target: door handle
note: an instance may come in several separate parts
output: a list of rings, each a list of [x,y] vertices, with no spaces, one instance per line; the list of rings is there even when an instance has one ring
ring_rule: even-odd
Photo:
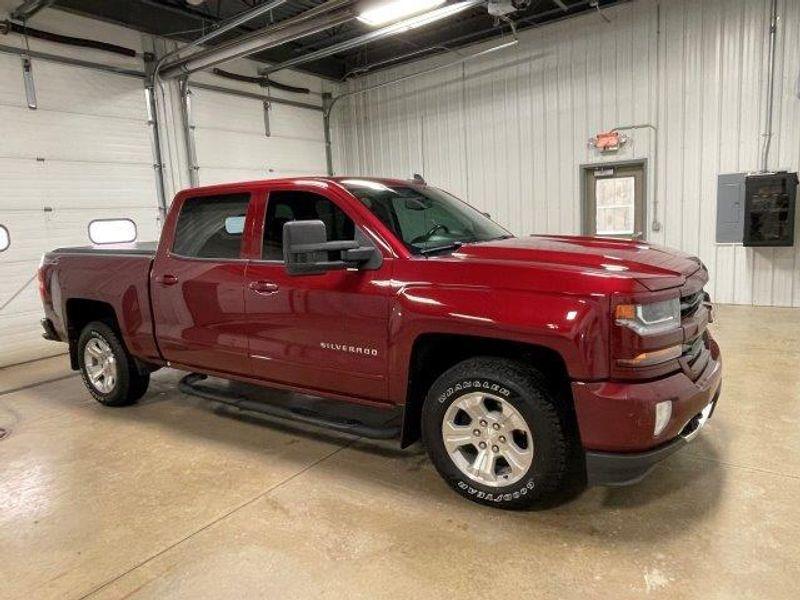
[[[162,285],[167,286],[171,286],[177,284],[179,281],[178,277],[170,274],[166,274],[161,276],[156,277],[156,282]]]
[[[271,282],[265,281],[254,281],[249,283],[249,288],[256,293],[267,295],[276,293],[280,287],[276,284]]]

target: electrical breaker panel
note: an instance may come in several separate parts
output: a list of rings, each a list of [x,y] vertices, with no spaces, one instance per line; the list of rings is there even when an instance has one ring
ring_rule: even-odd
[[[716,239],[718,243],[741,243],[745,246],[792,246],[794,242],[796,194],[798,182],[797,173],[777,172],[773,173],[742,173],[722,174],[718,176],[717,213]]]
[[[752,175],[747,178],[743,245],[748,246],[794,246],[796,192],[798,183],[797,173],[778,172],[780,173]]]

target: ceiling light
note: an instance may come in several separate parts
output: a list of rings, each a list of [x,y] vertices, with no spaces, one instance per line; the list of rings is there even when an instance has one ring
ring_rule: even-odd
[[[377,4],[373,3],[370,7],[365,10],[358,16],[358,20],[371,26],[380,26],[414,15],[430,10],[444,4],[446,0],[388,0]]]

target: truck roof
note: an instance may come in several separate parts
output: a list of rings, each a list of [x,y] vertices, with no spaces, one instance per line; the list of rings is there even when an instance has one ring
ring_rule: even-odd
[[[237,182],[232,182],[191,188],[182,191],[181,194],[204,192],[224,192],[228,190],[258,189],[268,185],[295,184],[309,181],[335,183],[339,183],[346,180],[354,180],[369,181],[391,186],[415,184],[414,180],[407,180],[390,178],[363,176],[308,176],[306,177],[297,177],[266,179]]]

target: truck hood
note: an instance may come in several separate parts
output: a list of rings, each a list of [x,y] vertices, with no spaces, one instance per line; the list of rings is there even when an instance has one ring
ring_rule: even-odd
[[[574,269],[575,268],[607,273],[612,272],[621,276],[634,278],[647,288],[653,291],[681,286],[687,278],[701,268],[702,264],[699,259],[679,251],[639,241],[591,237],[551,235],[539,235],[464,245],[457,253],[461,259],[539,264]]]

